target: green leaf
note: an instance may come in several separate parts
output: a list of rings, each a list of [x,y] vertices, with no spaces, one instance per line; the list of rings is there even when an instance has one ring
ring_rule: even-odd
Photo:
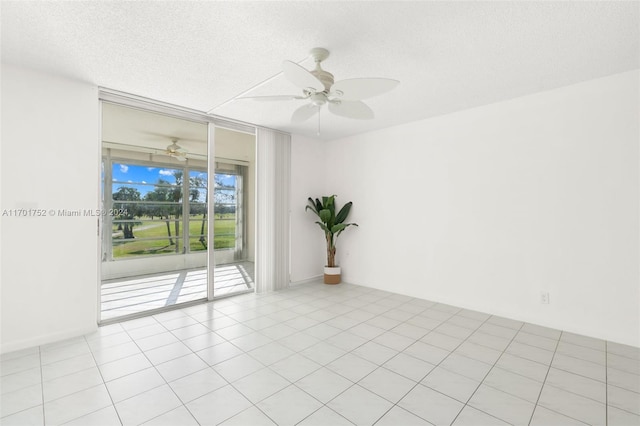
[[[336,216],[336,205],[335,201],[336,195],[331,195],[313,199],[309,196],[308,200],[308,204],[305,208],[305,210],[311,209],[321,220],[316,222],[325,233],[328,249],[335,250],[335,240],[348,226],[359,226],[354,223],[343,223],[347,218],[353,203],[349,202],[342,207]]]
[[[326,224],[330,222],[331,218],[332,215],[330,210],[325,208],[325,209],[319,211],[319,214],[320,220]]]
[[[344,228],[343,228],[337,232],[336,236],[335,234],[336,239],[344,230],[345,229],[349,226],[359,226],[355,223],[350,223],[346,224],[341,224],[344,225]],[[336,226],[338,226],[337,224]]]
[[[305,207],[305,211],[310,210],[315,214],[318,216],[319,216],[319,214],[313,199],[312,198],[308,198],[309,204]]]
[[[350,201],[343,206],[337,215],[335,223],[338,224],[343,223],[346,219],[349,214],[351,208],[353,203]]]
[[[323,223],[318,221],[314,222],[316,223],[326,232],[324,233],[329,233],[331,232],[329,228]]]
[[[335,234],[345,229],[348,225],[349,224],[337,224],[333,226],[332,225],[331,232]]]
[[[316,210],[316,206],[314,201],[310,196],[308,199],[308,203],[307,208],[313,208],[311,209]]]

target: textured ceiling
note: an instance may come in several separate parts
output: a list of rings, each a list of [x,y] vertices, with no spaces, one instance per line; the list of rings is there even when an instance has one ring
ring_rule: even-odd
[[[353,120],[329,115],[325,109],[321,115],[322,139],[331,139],[429,117],[639,68],[639,2],[276,2],[147,2],[143,1],[45,2],[1,1],[2,61],[88,81],[97,85],[213,113],[217,115],[316,137],[317,121],[294,125],[289,120],[299,101],[264,103],[242,100],[228,101],[278,73],[283,59],[289,59],[311,69],[313,63],[306,55],[311,47],[327,47],[332,55],[322,64],[338,80],[357,77],[388,77],[402,81],[395,90],[366,101],[377,114],[374,120]],[[280,75],[244,95],[297,94],[297,90]]]

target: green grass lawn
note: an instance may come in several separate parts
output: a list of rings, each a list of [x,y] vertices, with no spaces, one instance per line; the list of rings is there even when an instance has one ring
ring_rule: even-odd
[[[113,258],[120,258],[131,257],[143,255],[182,253],[183,249],[182,237],[184,233],[182,220],[179,224],[179,238],[175,238],[176,231],[174,219],[169,221],[171,233],[171,239],[168,235],[166,222],[151,222],[146,218],[141,218],[139,223],[134,226],[133,233],[135,238],[158,238],[153,240],[133,241],[122,241],[122,232],[118,232],[116,224],[113,228]],[[214,221],[214,249],[235,248],[235,214],[226,214],[221,216],[217,215]],[[192,216],[189,223],[190,247],[190,252],[205,251],[206,247],[201,243],[199,235],[204,233],[206,242],[207,225],[206,221],[203,228],[202,216]]]

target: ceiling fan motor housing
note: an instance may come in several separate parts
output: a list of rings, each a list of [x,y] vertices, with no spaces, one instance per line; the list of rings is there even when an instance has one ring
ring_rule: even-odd
[[[329,94],[331,86],[334,84],[334,78],[333,74],[321,69],[318,62],[316,69],[309,72],[321,81],[324,86],[324,92]]]
[[[320,63],[329,57],[329,52],[326,48],[317,47],[310,50],[310,54],[313,58],[316,64],[316,68],[310,72],[323,83],[324,87],[324,92],[328,94],[332,85],[334,84],[334,75],[322,69],[321,68]]]

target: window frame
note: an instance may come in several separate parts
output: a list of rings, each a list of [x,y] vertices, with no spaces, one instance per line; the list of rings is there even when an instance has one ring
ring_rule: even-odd
[[[183,232],[178,237],[182,242],[182,248],[181,252],[130,256],[116,258],[113,254],[114,242],[113,238],[103,238],[102,262],[111,262],[135,259],[156,258],[162,256],[184,255],[207,252],[210,245],[207,241],[207,250],[197,250],[192,252],[190,246],[190,240],[192,236],[188,231],[191,220],[190,213],[191,202],[189,197],[184,195],[190,193],[190,172],[195,171],[206,174],[207,188],[209,183],[208,171],[206,167],[157,162],[126,158],[121,156],[112,157],[108,154],[102,156],[104,170],[102,186],[103,200],[103,211],[110,211],[118,201],[113,199],[113,184],[123,184],[155,186],[155,184],[138,182],[114,182],[112,175],[114,164],[122,164],[130,166],[153,167],[165,167],[182,172],[187,179],[183,178],[182,189],[182,198],[180,202],[148,201],[144,200],[136,201],[122,201],[127,203],[147,205],[170,204],[174,205],[178,203],[182,206],[181,222]],[[104,230],[112,230],[115,222],[123,223],[127,220],[114,220],[113,216],[105,215],[104,220]],[[164,237],[142,237],[135,240],[142,241],[155,241],[168,238]],[[166,219],[148,219],[143,222],[166,222]],[[205,205],[205,211],[208,211],[207,203],[197,202]],[[140,222],[132,218],[131,222]],[[193,237],[199,237],[199,233]]]

